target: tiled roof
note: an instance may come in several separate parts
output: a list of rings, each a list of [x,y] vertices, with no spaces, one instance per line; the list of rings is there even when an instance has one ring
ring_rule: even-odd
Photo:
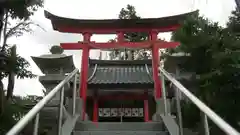
[[[130,85],[135,88],[138,86],[141,87],[145,86],[149,87],[153,87],[152,71],[151,60],[147,60],[129,61],[116,61],[108,60],[110,61],[102,60],[90,60],[90,63],[88,84],[90,87],[95,85],[96,86],[100,87],[102,86],[106,87],[112,85],[113,87],[113,85],[117,87],[130,87]]]

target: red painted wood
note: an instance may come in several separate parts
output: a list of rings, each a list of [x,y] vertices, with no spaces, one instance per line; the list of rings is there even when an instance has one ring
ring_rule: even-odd
[[[98,122],[98,99],[96,98],[94,98],[94,102],[93,111],[93,122]]]
[[[144,42],[123,42],[120,44],[116,42],[108,43],[98,43],[94,42],[88,43],[81,42],[77,43],[62,43],[60,44],[63,49],[68,50],[76,50],[83,49],[89,46],[91,50],[92,49],[104,49],[121,48],[149,48],[153,45],[157,47],[158,48],[174,48],[181,44],[178,42],[173,42],[159,41],[155,41],[151,42],[148,41]]]
[[[83,47],[82,54],[82,58],[81,73],[81,83],[80,92],[80,96],[83,100],[83,111],[82,120],[86,119],[85,118],[86,106],[86,101],[87,87],[88,71],[88,64],[89,52],[89,48],[85,47],[84,49]],[[88,43],[90,42],[91,34],[87,33],[85,34],[84,35],[84,42]]]
[[[144,100],[144,121],[147,122],[149,121],[149,113],[148,100]]]
[[[84,28],[80,28],[68,26],[55,26],[57,27],[57,31],[61,32],[72,33],[84,33],[101,34],[115,34],[121,32],[149,32],[153,31],[160,32],[169,32],[177,30],[181,25],[179,24],[176,25],[164,27],[154,28],[131,28],[125,29],[113,28],[109,29],[111,28],[97,28],[99,29],[95,28],[94,29]]]
[[[148,105],[148,99],[147,97],[144,101],[144,121],[147,122],[149,121],[149,105],[148,107],[149,103]],[[145,96],[148,97],[148,93],[146,92],[145,91]]]
[[[156,98],[160,98],[161,96],[161,85],[160,80],[158,74],[158,69],[160,60],[159,57],[159,48],[157,48],[154,44],[152,47],[152,60],[153,76],[154,82],[155,96]],[[156,41],[157,39],[157,34],[156,32],[152,32],[150,36],[150,38],[152,41]]]
[[[119,32],[118,34],[117,32],[117,40],[119,43],[123,43],[124,41],[124,33],[123,32]]]
[[[82,54],[82,61],[81,76],[81,89],[80,87],[81,91],[80,89],[81,93],[81,97],[83,100],[83,108],[84,106],[83,111],[83,121],[85,118],[86,102],[87,85],[88,71],[88,64],[89,50],[88,48],[84,48]]]
[[[92,34],[88,32],[84,33],[83,34],[83,41],[88,43],[91,42],[91,38]]]

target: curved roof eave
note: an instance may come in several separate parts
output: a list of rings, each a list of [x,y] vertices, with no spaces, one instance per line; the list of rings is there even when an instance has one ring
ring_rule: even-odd
[[[59,67],[63,68],[64,72],[68,73],[72,72],[75,68],[75,66],[73,62],[73,58],[70,54],[70,56],[66,56],[57,58],[55,57],[52,58],[48,57],[50,58],[42,57],[37,57],[31,56],[32,59],[35,63],[40,69],[44,74],[45,72],[45,70],[56,68],[61,68]]]
[[[93,59],[89,59],[89,64],[92,65],[99,64],[97,65],[106,66],[111,66],[116,65],[114,66],[119,65],[117,66],[121,65],[120,66],[126,65],[130,66],[128,65],[134,65],[132,66],[137,65],[146,65],[144,64],[150,65],[152,64],[152,60],[151,59],[139,60],[101,60]]]
[[[191,15],[197,12],[198,12],[198,10],[191,12],[178,15],[164,17],[158,18],[152,18],[132,19],[84,19],[75,19],[57,16],[45,10],[44,13],[46,18],[50,19],[52,23],[54,30],[59,30],[59,27],[67,27],[85,29],[100,29],[102,28],[107,29],[116,28],[120,29],[135,28],[150,28],[154,29],[170,26],[176,25],[185,20],[187,16]]]

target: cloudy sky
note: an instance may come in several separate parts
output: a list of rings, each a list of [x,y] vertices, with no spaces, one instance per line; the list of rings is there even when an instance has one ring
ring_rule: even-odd
[[[53,45],[57,45],[62,42],[76,42],[82,40],[82,36],[75,34],[65,34],[54,31],[52,29],[50,21],[44,17],[44,10],[47,10],[55,15],[72,18],[87,19],[108,19],[117,18],[120,10],[128,4],[135,6],[137,13],[142,17],[150,18],[151,17],[162,17],[171,15],[175,15],[192,11],[199,9],[201,14],[207,17],[213,21],[216,21],[223,25],[225,24],[231,12],[235,6],[234,0],[146,0],[85,0],[45,0],[45,4],[44,8],[40,9],[35,14],[32,18],[33,21],[38,24],[46,30],[44,31],[38,27],[33,27],[34,32],[30,34],[25,34],[24,36],[17,38],[13,38],[8,42],[12,44],[17,44],[18,53],[29,61],[31,65],[31,69],[33,73],[38,75],[42,75],[42,73],[31,59],[30,56],[37,56],[49,53],[49,48]],[[14,94],[23,96],[28,94],[33,95],[42,95],[43,86],[39,83],[37,78],[35,79],[29,79],[17,80],[14,92]],[[80,66],[80,61],[81,51],[65,51],[65,53],[69,55],[73,55],[75,64],[78,69]],[[92,40],[99,41],[107,41],[114,36],[108,35],[99,36],[94,35]],[[90,58],[97,58],[99,55],[99,51],[92,51]],[[162,34],[161,36],[167,39],[169,38],[169,34]]]

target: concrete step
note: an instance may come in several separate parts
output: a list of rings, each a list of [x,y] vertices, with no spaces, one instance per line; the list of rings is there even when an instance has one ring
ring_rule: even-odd
[[[122,122],[124,123],[116,122],[101,122],[97,123],[89,122],[77,122],[75,126],[75,130],[78,131],[163,131],[164,129],[163,123],[161,122]]]
[[[164,131],[75,131],[74,130],[73,135],[168,135],[168,133]]]

